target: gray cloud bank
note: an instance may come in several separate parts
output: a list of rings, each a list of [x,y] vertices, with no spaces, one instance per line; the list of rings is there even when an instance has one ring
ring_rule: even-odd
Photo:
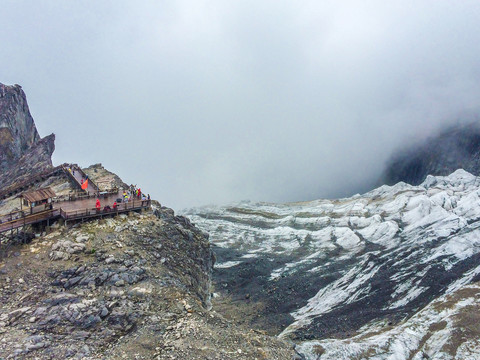
[[[162,202],[175,208],[248,199],[280,202],[342,196],[365,190],[376,180],[392,151],[403,144],[425,137],[445,124],[476,116],[480,107],[480,5],[477,1],[219,1],[83,1],[79,2],[47,1],[7,1],[0,4],[0,82],[21,84],[26,92],[32,113],[42,136],[54,131],[58,136],[54,162],[76,161],[85,166],[100,161],[128,182],[135,182]]]

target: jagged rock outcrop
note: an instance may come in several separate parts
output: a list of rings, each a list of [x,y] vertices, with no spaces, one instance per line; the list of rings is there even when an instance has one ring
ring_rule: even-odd
[[[30,147],[41,139],[38,133],[28,107],[25,94],[19,85],[9,86],[0,83],[0,166],[3,168],[4,163],[10,163],[15,160],[20,158]]]
[[[0,188],[4,188],[21,181],[28,177],[44,171],[52,167],[51,156],[55,148],[54,144],[55,138],[54,133],[42,139],[41,140],[29,110],[25,94],[19,85],[9,86],[0,83]]]
[[[427,175],[437,175],[444,176],[453,172],[458,169],[463,169],[475,175],[480,175],[480,121],[466,125],[460,125],[449,127],[436,136],[428,139],[423,143],[414,145],[412,148],[403,150],[390,161],[380,181],[381,184],[393,185],[401,181],[414,185],[418,185],[426,179]]]

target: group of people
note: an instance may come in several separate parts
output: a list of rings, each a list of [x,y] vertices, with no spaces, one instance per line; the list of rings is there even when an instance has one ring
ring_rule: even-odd
[[[118,201],[128,203],[128,201],[135,198],[139,200],[146,201],[150,202],[151,199],[150,194],[144,195],[146,194],[142,193],[140,188],[136,188],[136,186],[132,185],[128,189],[123,191],[122,198],[117,198]],[[115,200],[111,208],[109,204],[103,207],[103,212],[116,211],[118,207],[117,201]],[[101,210],[101,205],[100,200],[101,199],[97,198],[95,207],[98,214]]]
[[[128,202],[128,201],[136,198],[136,199],[144,201],[148,200],[148,202],[151,198],[149,193],[147,196],[143,193],[142,192],[140,188],[137,188],[137,186],[132,184],[127,190],[124,190],[123,195],[123,200],[124,202]]]
[[[131,196],[135,197],[138,199],[146,200],[147,198],[142,192],[140,188],[137,188],[137,185],[135,185],[131,184],[129,188],[129,189]],[[150,196],[148,194],[148,200],[150,200]]]
[[[116,211],[118,207],[118,205],[116,201],[115,200],[111,208],[110,205],[105,205],[103,209],[103,212],[109,212],[113,210],[114,211]],[[99,199],[97,198],[95,207],[98,214],[101,210],[101,204]]]

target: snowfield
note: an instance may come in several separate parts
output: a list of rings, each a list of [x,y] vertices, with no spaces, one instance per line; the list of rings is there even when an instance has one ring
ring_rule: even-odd
[[[261,285],[275,284],[276,291],[286,291],[287,287],[296,296],[288,308],[289,323],[279,336],[293,338],[299,345],[297,350],[309,359],[480,359],[480,326],[468,323],[478,305],[480,288],[475,282],[480,280],[480,179],[462,170],[443,177],[429,176],[419,187],[401,183],[392,186],[382,186],[365,194],[343,199],[284,204],[242,203],[227,207],[208,207],[191,209],[186,213],[197,226],[209,233],[211,242],[221,249],[233,249],[242,255],[232,259],[219,259],[218,270],[232,272],[258,265],[259,259],[266,259],[269,275],[262,275]],[[306,282],[309,288],[301,302],[292,283]],[[285,303],[289,304],[289,296],[282,293]]]

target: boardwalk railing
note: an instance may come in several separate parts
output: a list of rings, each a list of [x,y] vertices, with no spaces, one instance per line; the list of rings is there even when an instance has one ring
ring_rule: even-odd
[[[150,200],[134,200],[132,201],[118,204],[117,208],[110,208],[110,210],[102,209],[90,208],[75,210],[66,211],[60,208],[60,215],[63,219],[68,220],[85,218],[94,217],[100,217],[108,215],[115,215],[126,212],[138,210],[150,207]]]
[[[0,232],[4,232],[16,229],[24,226],[33,224],[51,219],[58,217],[59,213],[58,210],[47,210],[31,215],[27,215],[19,218],[13,219],[7,222],[3,222],[0,226]]]
[[[45,211],[46,210],[51,210],[50,205],[51,204],[42,204],[37,206],[26,209],[14,211],[7,214],[0,215],[0,225],[4,223],[20,219],[25,217],[31,215],[37,214]]]
[[[25,215],[26,214],[22,211],[14,211],[7,214],[1,215],[0,218],[0,224],[1,224],[24,217]]]

